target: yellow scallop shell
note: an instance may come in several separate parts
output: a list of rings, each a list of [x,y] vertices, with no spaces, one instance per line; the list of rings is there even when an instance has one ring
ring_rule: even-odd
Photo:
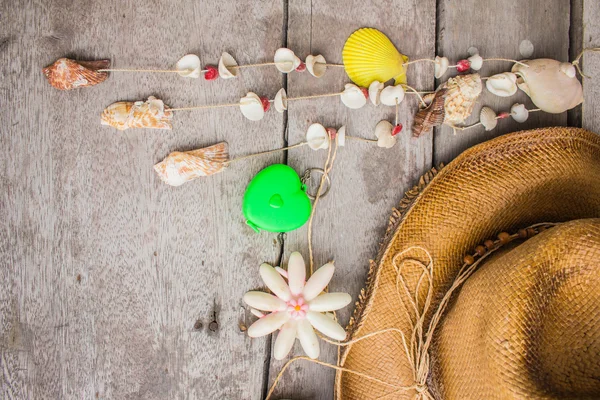
[[[408,62],[408,57],[400,53],[386,35],[374,28],[361,28],[353,33],[347,40],[344,46],[342,54],[344,66],[347,74],[353,82],[362,87],[367,87],[375,80],[385,82],[394,78],[397,84],[406,84],[406,77],[404,63]]]

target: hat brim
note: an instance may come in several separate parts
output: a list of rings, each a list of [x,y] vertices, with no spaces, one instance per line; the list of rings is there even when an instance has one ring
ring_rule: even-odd
[[[372,263],[367,283],[348,327],[350,340],[393,327],[409,333],[412,328],[403,304],[397,301],[396,273],[392,265],[394,255],[412,246],[419,246],[427,250],[433,258],[436,270],[433,281],[433,298],[439,301],[457,275],[466,254],[472,253],[475,246],[503,231],[512,231],[539,222],[557,222],[600,216],[600,137],[586,130],[575,128],[545,128],[509,134],[476,146],[466,151],[437,173],[430,173],[402,200],[399,210],[394,210],[387,233],[377,258]],[[342,351],[339,363],[347,369],[362,372],[398,386],[411,386],[415,381],[400,337],[390,332],[371,337],[346,347]],[[400,391],[352,373],[337,371],[335,386],[337,399],[408,398],[414,397],[415,390]]]

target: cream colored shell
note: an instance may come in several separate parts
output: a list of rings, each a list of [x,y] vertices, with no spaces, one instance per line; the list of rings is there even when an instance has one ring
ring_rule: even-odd
[[[131,128],[139,128],[172,129],[171,123],[173,116],[173,112],[168,110],[160,99],[150,96],[146,102],[142,101],[132,102],[125,101],[113,103],[104,110],[101,116],[101,125],[106,125],[111,126],[119,130],[125,130]]]
[[[263,105],[261,100],[259,96],[252,92],[248,92],[246,96],[240,99],[239,104],[240,109],[243,115],[248,119],[252,121],[257,121],[262,119],[265,113]]]
[[[182,57],[176,64],[176,69],[179,75],[183,77],[192,78],[199,78],[201,74],[201,64],[200,60],[198,56],[194,54],[189,54]]]
[[[306,135],[306,140],[310,148],[314,150],[325,149],[329,148],[329,139],[327,131],[324,126],[318,123],[314,123],[308,127]]]
[[[340,95],[342,103],[349,108],[354,109],[358,109],[362,107],[366,104],[367,100],[362,90],[357,86],[353,84],[347,83],[344,90]]]
[[[454,125],[462,124],[471,114],[474,106],[478,98],[482,91],[482,82],[479,74],[469,74],[467,75],[460,75],[449,79],[444,86],[446,89],[444,100],[444,122]]]
[[[449,67],[449,61],[447,57],[442,57],[436,56],[434,62],[434,75],[436,79],[440,78],[445,74]]]
[[[511,96],[515,94],[517,90],[517,77],[514,73],[508,72],[497,74],[490,77],[486,80],[486,88],[492,93],[500,97],[507,97]]]
[[[397,138],[392,135],[393,126],[390,122],[386,120],[381,120],[376,126],[375,131],[375,135],[377,139],[377,146],[383,148],[392,148],[396,144]]]
[[[398,104],[402,102],[405,96],[404,88],[400,84],[395,86],[388,86],[383,89],[380,94],[380,99],[381,103],[387,106],[395,106],[398,102]]]
[[[526,93],[537,107],[546,112],[551,113],[561,113],[575,107],[583,102],[583,93],[582,86],[578,79],[574,76],[571,69],[558,61],[550,59],[537,59],[521,61],[525,65],[515,64],[511,71],[517,75],[517,86]]]
[[[287,96],[286,92],[284,88],[281,88],[277,93],[273,102],[275,108],[277,112],[283,113],[286,109],[287,111]]]
[[[321,55],[314,56],[312,55],[308,55],[305,61],[306,67],[310,74],[317,78],[321,77],[325,74],[327,67],[325,58]]]
[[[480,112],[480,122],[484,127],[486,131],[491,131],[496,127],[498,122],[497,118],[497,114],[491,108],[487,107],[483,107]]]
[[[235,60],[233,56],[226,52],[223,52],[219,60],[218,67],[219,76],[224,79],[229,79],[237,77],[239,70],[237,61]]]
[[[274,62],[276,67],[280,72],[287,73],[294,71],[301,63],[301,60],[296,56],[292,50],[285,48],[281,48],[276,51],[274,58]]]
[[[376,80],[375,79],[370,85],[368,89],[369,99],[372,103],[376,106],[380,104],[380,94],[384,87],[383,83]]]

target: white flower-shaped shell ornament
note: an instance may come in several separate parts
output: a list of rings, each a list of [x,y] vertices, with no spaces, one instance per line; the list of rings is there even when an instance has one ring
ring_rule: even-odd
[[[376,80],[375,79],[370,85],[368,89],[369,98],[372,103],[377,107],[380,103],[380,94],[384,87],[383,83]]]
[[[194,54],[189,54],[182,57],[176,64],[176,69],[179,75],[183,77],[194,78],[199,78],[201,74],[201,67],[200,60],[198,56]]]
[[[510,112],[510,114],[513,119],[517,122],[521,123],[525,122],[528,118],[529,114],[529,112],[525,106],[525,105],[517,103],[516,103],[511,107]]]
[[[252,121],[257,121],[263,118],[265,113],[262,102],[259,96],[252,92],[248,92],[246,96],[240,99],[239,106],[242,113],[246,118]]]
[[[340,97],[343,104],[352,109],[358,109],[362,107],[366,104],[367,100],[361,88],[353,84],[347,83],[349,84],[345,84],[345,88]]]
[[[237,77],[239,69],[234,67],[237,67],[238,65],[237,61],[233,57],[233,56],[226,52],[223,52],[219,60],[218,64],[218,68],[219,76],[224,79],[228,79]]]
[[[285,48],[281,48],[276,51],[274,58],[274,62],[276,67],[280,72],[287,73],[294,71],[301,63],[301,60],[296,56],[292,50]]]
[[[380,94],[380,99],[381,103],[387,106],[395,106],[398,102],[398,104],[402,102],[405,96],[405,92],[404,88],[400,85],[394,86],[388,86],[383,89]]]
[[[277,93],[273,101],[275,109],[279,112],[282,113],[286,110],[287,110],[287,96],[286,92],[284,88],[281,88]]]
[[[434,75],[436,79],[440,78],[445,74],[449,67],[449,62],[448,58],[436,56],[434,62]]]
[[[310,74],[317,78],[322,77],[325,73],[327,68],[326,63],[324,56],[320,55],[315,56],[311,55],[308,55],[305,61],[306,67]]]
[[[314,329],[335,340],[343,340],[347,337],[345,330],[333,319],[322,313],[338,310],[348,305],[351,301],[351,296],[346,293],[322,293],[332,277],[335,269],[333,263],[328,263],[317,269],[311,277],[306,282],[306,269],[304,261],[300,253],[295,252],[290,255],[287,273],[287,284],[279,271],[266,263],[261,265],[259,271],[261,278],[274,295],[257,291],[246,292],[243,299],[249,306],[270,313],[261,317],[249,327],[248,332],[249,337],[258,337],[266,335],[280,329],[274,345],[274,357],[278,360],[285,358],[292,348],[296,338],[298,338],[306,354],[311,358],[316,359],[320,353],[319,341]]]
[[[508,72],[497,74],[490,77],[486,80],[486,87],[489,91],[495,95],[502,97],[507,97],[511,96],[515,94],[517,90],[517,77],[514,73]]]
[[[393,126],[390,122],[386,120],[381,120],[376,126],[375,131],[375,135],[377,139],[377,143],[378,147],[387,148],[391,148],[395,145],[397,140],[395,136],[392,136]]]
[[[483,59],[478,53],[474,53],[476,54],[471,55],[468,59],[470,63],[470,68],[476,71],[480,70],[482,68],[483,64]]]
[[[480,112],[480,121],[481,123],[484,127],[486,131],[490,131],[494,129],[497,125],[497,115],[495,111],[488,107],[483,107]]]
[[[339,146],[345,146],[346,132],[346,128],[344,125],[337,130],[336,139],[337,137],[337,142]]]
[[[324,126],[318,123],[313,123],[315,124],[310,125],[306,133],[306,140],[310,148],[314,150],[325,149],[329,148],[329,139],[327,131]]]
[[[572,67],[558,61],[550,59],[521,60],[521,63],[526,65],[515,64],[511,71],[517,75],[517,86],[529,96],[535,105],[543,111],[550,113],[561,113],[573,108],[578,105],[583,101],[583,90],[581,84],[574,74]]]

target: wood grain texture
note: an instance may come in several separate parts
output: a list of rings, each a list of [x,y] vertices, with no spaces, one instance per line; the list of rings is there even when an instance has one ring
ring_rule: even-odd
[[[600,84],[598,84],[600,77],[600,53],[594,52],[587,52],[583,57],[582,67],[585,74],[590,78],[584,78],[583,82],[584,94],[584,103],[582,109],[582,127],[597,133],[600,133],[600,93]],[[589,0],[584,0],[583,5],[583,48],[600,47],[600,27],[598,24],[600,17],[600,5],[597,1]]]
[[[0,351],[1,375],[0,398],[31,399],[255,399],[261,397],[264,367],[268,354],[265,341],[251,340],[239,329],[239,322],[250,323],[241,301],[243,293],[262,284],[257,274],[260,261],[277,261],[281,249],[273,234],[257,234],[245,225],[241,212],[242,193],[251,177],[266,165],[284,159],[278,154],[233,165],[224,173],[173,188],[159,181],[151,167],[172,151],[199,148],[226,139],[233,156],[282,147],[283,118],[271,112],[262,122],[249,123],[236,108],[176,113],[173,131],[131,130],[121,132],[100,125],[100,112],[114,101],[144,99],[154,94],[172,107],[236,101],[250,89],[272,97],[281,85],[281,76],[274,68],[243,72],[240,79],[223,81],[186,80],[175,75],[113,73],[102,85],[68,92],[58,91],[47,84],[40,69],[62,56],[84,59],[112,58],[114,67],[171,68],[184,53],[199,53],[203,63],[216,64],[222,51],[229,51],[242,63],[269,60],[282,39],[282,3],[280,1],[203,2],[38,1],[20,0],[0,2],[0,119],[4,122],[0,139],[0,182],[1,204],[0,237]],[[203,327],[194,330],[197,319]]]
[[[329,194],[320,201],[314,221],[313,238],[316,268],[335,258],[336,271],[330,285],[330,291],[347,291],[356,300],[360,289],[364,287],[370,259],[375,257],[392,208],[397,205],[405,192],[431,164],[431,134],[415,139],[411,134],[412,119],[418,104],[414,95],[407,95],[400,108],[400,121],[405,127],[396,146],[391,149],[378,148],[375,144],[348,140],[345,147],[340,147],[331,175],[333,185]],[[386,33],[402,52],[414,58],[433,57],[435,45],[435,1],[343,1],[305,0],[289,2],[288,46],[303,58],[310,54],[323,54],[329,63],[342,63],[341,52],[346,39],[355,30],[362,27],[376,27]],[[374,127],[382,118],[394,122],[394,108],[369,104],[358,110],[347,109],[336,96],[310,101],[289,102],[288,136],[290,144],[305,140],[305,132],[310,124],[316,122],[335,128],[346,125],[348,135],[374,139]],[[308,362],[299,362],[288,369],[278,387],[274,398],[317,399],[332,399],[334,371]],[[288,78],[288,96],[299,96],[340,91],[349,80],[342,68],[329,68],[324,77],[317,79],[307,74],[291,73]],[[323,168],[327,153],[324,149],[317,152],[306,147],[290,151],[288,162],[300,175],[309,167]],[[300,251],[308,262],[307,225],[287,235],[284,257],[286,263],[291,251]],[[426,64],[409,70],[409,85],[421,89],[433,89],[433,66]],[[337,347],[322,342],[320,360],[336,363]],[[351,304],[337,314],[342,325],[346,325],[355,305]],[[273,359],[270,368],[270,384],[284,364]],[[289,357],[303,354],[300,344],[296,343]]]
[[[452,63],[468,56],[468,49],[472,46],[477,47],[483,58],[493,58],[498,57],[511,59],[536,58],[551,58],[567,62],[569,55],[569,20],[570,6],[569,1],[555,0],[527,3],[517,0],[492,0],[483,2],[476,0],[464,0],[458,1],[444,0],[439,2],[438,53],[449,58]],[[487,132],[481,127],[476,128],[453,135],[452,129],[446,126],[436,130],[434,141],[434,160],[436,164],[449,162],[464,150],[476,144],[505,133],[538,127],[567,125],[567,113],[555,115],[539,112],[532,113],[525,123],[520,124],[509,118],[500,121],[495,129]],[[529,98],[520,90],[513,96],[506,98],[498,97],[490,93],[485,89],[466,125],[479,122],[479,112],[482,106],[488,106],[497,111],[509,111],[513,103],[524,103],[529,108],[535,108]],[[480,71],[481,76],[488,76],[510,70],[513,64],[506,62],[488,62]],[[534,47],[532,57],[522,57],[519,48],[523,40],[529,40]],[[452,75],[448,72],[438,84],[447,80]]]

